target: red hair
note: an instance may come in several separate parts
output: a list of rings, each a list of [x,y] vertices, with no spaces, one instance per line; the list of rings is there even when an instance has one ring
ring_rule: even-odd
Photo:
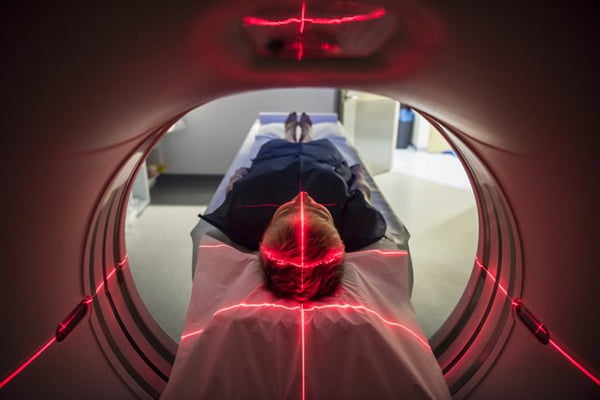
[[[265,274],[267,288],[280,297],[287,297],[301,302],[326,296],[333,294],[339,285],[343,274],[344,246],[335,227],[332,222],[314,219],[305,229],[303,246],[299,242],[298,228],[299,223],[296,219],[274,218],[265,232],[259,251],[261,266]]]

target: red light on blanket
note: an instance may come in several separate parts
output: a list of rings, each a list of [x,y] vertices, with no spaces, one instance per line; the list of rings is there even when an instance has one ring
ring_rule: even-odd
[[[301,335],[301,371],[302,389],[301,396],[302,400],[306,400],[306,376],[305,353],[305,343],[306,339],[305,330],[305,322],[304,305],[300,303],[300,313],[301,319],[300,323]]]
[[[242,28],[259,55],[300,61],[306,59],[347,58],[362,57],[374,54],[395,31],[395,21],[384,8],[366,2],[350,1],[324,2],[313,4],[302,1],[298,6],[292,7],[286,4],[259,9],[253,15],[242,18]]]
[[[375,316],[381,321],[387,325],[397,327],[402,329],[411,335],[427,349],[430,349],[430,346],[427,340],[405,325],[398,322],[392,321],[385,318],[380,314],[376,311],[365,306],[361,305],[339,304],[328,304],[330,305],[313,306],[306,308],[305,311],[310,311],[328,309],[347,309],[355,311],[362,311],[371,314]]]
[[[306,306],[302,303],[295,306],[287,306],[275,303],[241,303],[222,308],[214,312],[213,316],[223,313],[238,309],[249,308],[265,308],[280,309],[286,311],[292,311],[301,310],[303,313],[308,312],[313,312],[318,310],[333,309],[345,310],[368,313],[374,316],[386,325],[399,328],[407,332],[426,348],[430,349],[428,341],[410,328],[402,323],[390,320],[384,317],[378,312],[363,305],[339,304],[333,304]]]

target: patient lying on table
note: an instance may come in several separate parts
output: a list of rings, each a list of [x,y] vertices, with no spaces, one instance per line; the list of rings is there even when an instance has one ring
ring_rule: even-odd
[[[336,290],[343,272],[344,250],[352,251],[375,242],[383,237],[386,227],[385,219],[369,202],[369,189],[363,177],[360,164],[349,166],[342,155],[328,139],[312,140],[312,123],[307,114],[302,113],[299,122],[294,111],[285,121],[285,139],[273,139],[262,146],[250,168],[239,169],[230,180],[226,200],[215,212],[201,217],[219,228],[237,243],[259,252],[262,267],[265,273],[267,287],[280,297],[290,297],[300,302],[330,295]],[[297,128],[300,127],[300,137],[296,138]]]
[[[250,167],[239,170],[231,179],[226,197],[220,207],[202,217],[250,252],[241,250],[209,235],[201,237],[190,303],[174,365],[161,399],[399,399],[450,399],[449,393],[439,366],[419,325],[409,298],[408,253],[397,248],[393,242],[385,238],[386,224],[382,215],[369,202],[369,192],[358,165],[351,168],[330,140],[311,140],[311,121],[305,114],[299,118],[293,112],[286,121],[285,139],[273,138],[260,147]],[[295,133],[297,125],[302,133],[296,141]]]

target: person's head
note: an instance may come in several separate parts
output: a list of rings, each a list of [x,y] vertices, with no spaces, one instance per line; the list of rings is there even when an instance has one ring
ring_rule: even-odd
[[[278,296],[292,298],[298,301],[307,301],[332,294],[339,285],[343,272],[344,245],[334,224],[332,216],[326,208],[312,199],[306,192],[301,192],[298,196],[278,208],[265,232],[259,249],[261,265],[265,273],[267,287]]]

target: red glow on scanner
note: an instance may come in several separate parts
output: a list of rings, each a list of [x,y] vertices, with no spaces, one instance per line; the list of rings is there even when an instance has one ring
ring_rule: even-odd
[[[243,22],[248,25],[263,26],[281,26],[296,23],[301,24],[302,30],[299,32],[303,34],[304,24],[309,23],[317,25],[337,25],[347,23],[368,21],[378,19],[382,17],[386,14],[386,10],[384,8],[380,8],[370,13],[334,18],[309,18],[305,17],[305,2],[302,3],[301,18],[294,17],[281,20],[277,20],[273,21],[249,16],[243,18]]]
[[[0,389],[11,381],[18,375],[38,357],[57,340],[53,337],[47,342],[30,357],[4,379],[0,383]]]
[[[302,2],[301,13],[301,20],[299,28],[299,32],[301,35],[304,31],[304,29],[306,18],[305,20],[306,2],[304,1]]]
[[[302,60],[304,53],[303,35],[305,30],[306,23],[310,23],[314,25],[339,25],[348,23],[369,21],[381,18],[386,14],[386,10],[382,8],[377,9],[370,13],[332,18],[310,18],[306,17],[306,1],[303,0],[300,12],[300,18],[293,17],[281,20],[268,20],[250,16],[244,17],[242,22],[246,25],[263,26],[282,26],[298,23],[298,37],[291,47],[297,50],[296,57],[298,61]],[[339,48],[331,47],[330,51],[339,51]],[[321,49],[327,51],[330,47],[321,47]]]

